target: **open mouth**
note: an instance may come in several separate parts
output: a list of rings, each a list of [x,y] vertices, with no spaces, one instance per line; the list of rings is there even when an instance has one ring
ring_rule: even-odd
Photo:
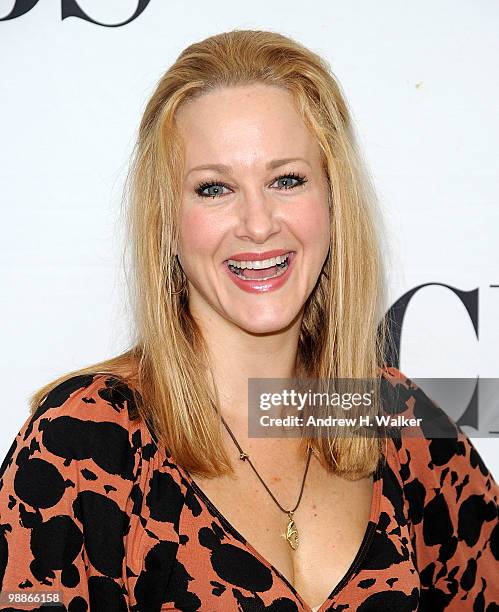
[[[245,261],[227,260],[226,264],[231,272],[239,278],[245,280],[259,280],[261,281],[276,278],[285,273],[288,268],[289,262],[289,258],[292,252],[289,252],[284,255],[265,260],[255,261]]]

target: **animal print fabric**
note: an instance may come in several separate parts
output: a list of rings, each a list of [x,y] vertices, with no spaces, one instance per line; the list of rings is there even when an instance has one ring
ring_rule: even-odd
[[[1,610],[51,610],[75,612],[154,611],[169,610],[215,612],[235,611],[312,612],[311,608],[283,575],[255,550],[212,504],[192,479],[157,440],[137,414],[130,389],[114,377],[99,374],[74,377],[56,387],[22,426],[0,468],[0,558]],[[359,552],[346,574],[319,608],[319,612],[499,611],[499,533],[497,484],[468,437],[451,420],[457,435],[452,439],[392,438],[375,474],[370,519]],[[397,402],[387,407],[390,413],[416,417],[429,407],[440,417],[445,413],[395,367],[382,370],[383,384],[399,392]],[[9,603],[7,593],[28,596],[61,592],[63,605],[43,605],[35,600]]]

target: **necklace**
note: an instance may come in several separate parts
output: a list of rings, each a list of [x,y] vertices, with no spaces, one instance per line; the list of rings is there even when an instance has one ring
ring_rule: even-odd
[[[282,511],[288,515],[288,522],[285,534],[283,534],[292,549],[296,551],[299,541],[297,528],[293,519],[293,515],[300,503],[309,466],[312,448],[308,448],[308,455],[300,492],[298,500],[295,506],[292,510],[287,510],[283,508],[267,486],[252,463],[248,454],[243,451],[232,432],[223,418],[221,417],[222,421],[235,444],[238,449],[240,454],[239,458],[244,461],[248,462],[260,481],[263,485],[273,500]]]

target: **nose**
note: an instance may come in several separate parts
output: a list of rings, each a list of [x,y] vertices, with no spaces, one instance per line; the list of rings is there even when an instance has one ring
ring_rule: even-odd
[[[256,243],[265,243],[271,236],[280,231],[280,221],[278,217],[276,206],[271,197],[267,197],[260,192],[255,191],[251,193],[247,193],[241,198],[240,205],[238,209],[238,218],[235,232],[237,237],[250,240]]]

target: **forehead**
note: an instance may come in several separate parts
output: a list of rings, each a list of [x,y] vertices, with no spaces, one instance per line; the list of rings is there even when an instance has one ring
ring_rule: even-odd
[[[179,130],[185,149],[186,161],[194,163],[205,161],[206,156],[216,157],[223,163],[222,158],[229,163],[249,163],[249,160],[271,156],[281,157],[302,156],[314,156],[318,151],[318,145],[315,137],[307,128],[296,108],[292,95],[281,87],[259,84],[225,87],[211,91],[185,103],[178,109],[176,117]]]

